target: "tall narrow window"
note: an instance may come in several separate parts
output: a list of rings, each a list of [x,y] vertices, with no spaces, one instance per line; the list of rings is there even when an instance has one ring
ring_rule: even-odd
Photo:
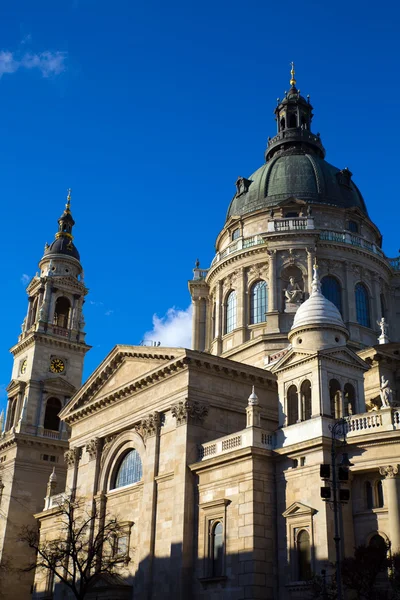
[[[329,275],[324,277],[321,281],[321,288],[322,294],[336,306],[342,314],[342,293],[340,284],[338,280],[334,277]]]
[[[125,455],[120,464],[116,474],[114,488],[118,488],[135,483],[141,480],[142,476],[142,464],[139,453],[134,448]]]
[[[229,333],[235,329],[236,327],[237,303],[236,291],[231,291],[228,295],[226,300],[225,307],[225,333]]]
[[[50,430],[57,431],[59,430],[60,420],[58,415],[61,410],[62,406],[60,401],[56,398],[50,398],[47,400],[44,421],[44,429]]]
[[[351,219],[348,223],[348,228],[350,232],[354,233],[358,233],[359,230],[358,223],[352,220]]]
[[[368,509],[372,509],[374,507],[373,496],[373,491],[371,483],[368,481],[366,481],[365,486],[366,504]]]
[[[224,562],[223,558],[224,550],[223,527],[221,520],[216,522],[212,524],[211,529],[210,543],[211,557],[211,569],[213,577],[221,577],[223,574]]]
[[[266,314],[268,307],[268,294],[267,283],[264,281],[258,281],[251,287],[250,294],[250,323],[253,324],[261,323],[266,321]]]
[[[232,241],[233,241],[239,238],[240,236],[240,228],[237,228],[233,231],[232,236]]]
[[[376,507],[381,509],[384,505],[383,488],[381,479],[376,482],[376,489],[375,487],[376,497]]]
[[[356,413],[356,397],[355,390],[352,384],[346,383],[344,387],[344,404],[345,416],[350,416]]]
[[[309,380],[305,380],[302,384],[300,389],[301,399],[302,416],[302,420],[306,420],[311,419],[312,412],[311,393],[311,384]]]
[[[10,411],[10,415],[8,424],[8,428],[11,429],[15,423],[14,423],[16,415],[17,399],[18,398],[13,398],[15,399],[10,400],[9,409]]]
[[[297,126],[297,118],[296,114],[290,114],[289,117],[289,128],[296,128]]]
[[[294,424],[298,421],[299,417],[298,410],[298,398],[297,389],[295,385],[291,385],[288,390],[287,395],[287,419],[288,425]]]
[[[331,416],[334,418],[340,418],[342,410],[341,409],[341,388],[339,383],[336,379],[332,379],[329,383],[330,405]]]
[[[368,292],[366,288],[362,283],[358,283],[355,288],[356,312],[357,322],[361,325],[366,327],[370,327],[370,312],[369,303]]]
[[[68,323],[70,311],[70,303],[68,298],[62,296],[57,299],[55,306],[54,320],[54,324],[60,327],[64,328],[68,328]]]
[[[298,577],[299,581],[307,581],[311,579],[311,554],[310,537],[308,531],[302,529],[297,537],[297,551],[298,573]]]

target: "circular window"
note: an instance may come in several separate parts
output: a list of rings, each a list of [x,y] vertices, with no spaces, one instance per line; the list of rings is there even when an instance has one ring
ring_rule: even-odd
[[[297,342],[299,343],[297,344],[301,344],[302,342],[302,338],[298,338]]]
[[[339,337],[335,337],[335,341],[338,343],[340,340],[340,338]]]

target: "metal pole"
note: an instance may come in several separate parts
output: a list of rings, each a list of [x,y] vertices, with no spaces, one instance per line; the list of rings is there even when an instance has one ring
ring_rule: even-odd
[[[333,506],[334,514],[334,538],[336,554],[336,573],[337,595],[338,600],[343,600],[342,588],[341,573],[340,540],[339,522],[337,492],[336,456],[335,439],[336,428],[337,422],[332,429],[332,442],[331,453],[332,475]]]

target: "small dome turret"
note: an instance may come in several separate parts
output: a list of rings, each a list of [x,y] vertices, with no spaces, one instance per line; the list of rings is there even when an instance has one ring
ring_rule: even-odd
[[[72,216],[70,208],[71,200],[71,191],[69,188],[67,197],[67,201],[64,212],[58,220],[58,224],[59,226],[58,231],[55,236],[55,239],[51,245],[46,244],[44,257],[55,254],[60,255],[60,254],[72,257],[79,261],[80,257],[79,253],[73,242],[73,237],[72,232],[75,222]]]
[[[322,294],[317,265],[314,265],[314,274],[312,284],[312,290],[310,296],[298,309],[295,315],[292,327],[288,335],[289,339],[293,346],[307,348],[320,349],[330,347],[337,345],[345,345],[348,338],[349,334],[342,317],[337,307]]]

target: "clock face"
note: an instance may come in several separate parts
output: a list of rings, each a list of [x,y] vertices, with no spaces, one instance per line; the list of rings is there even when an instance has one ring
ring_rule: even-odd
[[[24,374],[26,372],[27,366],[27,359],[24,359],[22,363],[21,364],[20,370],[21,374]]]
[[[65,370],[65,366],[64,361],[58,358],[53,358],[50,363],[50,371],[54,373],[61,373]]]

